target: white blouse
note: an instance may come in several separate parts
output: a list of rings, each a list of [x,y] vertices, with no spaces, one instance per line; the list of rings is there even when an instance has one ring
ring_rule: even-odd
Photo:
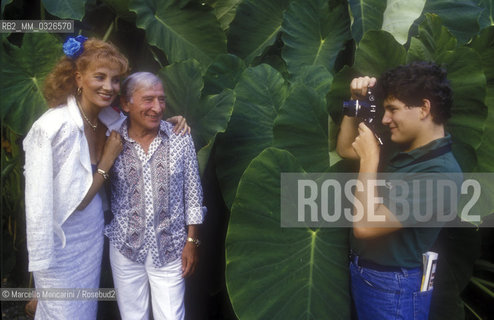
[[[29,271],[36,271],[49,268],[54,253],[54,233],[60,238],[63,248],[65,244],[65,236],[62,225],[82,201],[91,186],[93,177],[91,166],[88,144],[84,132],[84,126],[82,118],[74,97],[70,96],[66,104],[46,111],[33,125],[23,142],[26,159],[24,170],[26,183],[25,190],[26,221],[27,231],[27,247],[29,255]],[[108,128],[107,136],[112,130],[118,130],[126,117],[111,107],[107,107],[99,113],[99,118]]]

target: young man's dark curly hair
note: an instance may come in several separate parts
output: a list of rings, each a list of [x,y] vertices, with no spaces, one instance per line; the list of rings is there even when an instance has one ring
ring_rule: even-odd
[[[431,104],[431,112],[434,123],[443,124],[451,117],[452,97],[452,91],[448,80],[446,71],[435,63],[429,62],[412,62],[412,63],[394,68],[386,72],[378,79],[375,90],[375,94],[379,101],[383,101],[387,98],[394,98],[399,100],[409,107],[421,106],[424,99],[428,99]]]

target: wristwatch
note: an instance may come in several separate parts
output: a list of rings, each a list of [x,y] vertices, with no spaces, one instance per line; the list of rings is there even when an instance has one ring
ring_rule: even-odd
[[[196,239],[189,237],[187,238],[187,242],[191,242],[195,244],[197,248],[198,247],[199,247],[201,242],[200,241],[199,239]]]

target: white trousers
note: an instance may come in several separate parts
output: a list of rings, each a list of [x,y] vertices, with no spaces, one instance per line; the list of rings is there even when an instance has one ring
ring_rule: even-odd
[[[145,320],[149,319],[149,299],[150,293],[154,320],[159,320],[163,319],[170,320],[184,319],[184,301],[185,283],[182,277],[182,263],[180,258],[167,264],[161,268],[157,268],[153,265],[151,255],[148,255],[144,264],[134,262],[122,255],[117,249],[110,245],[110,260],[112,269],[114,284],[116,289],[118,305],[122,320]]]

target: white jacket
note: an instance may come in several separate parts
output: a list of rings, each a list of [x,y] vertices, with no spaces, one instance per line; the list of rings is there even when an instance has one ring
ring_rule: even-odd
[[[74,97],[70,96],[66,104],[46,111],[33,125],[23,142],[26,158],[24,172],[26,181],[25,196],[27,236],[27,247],[29,255],[29,271],[36,271],[48,268],[54,255],[54,234],[58,236],[65,248],[65,234],[61,226],[76,209],[83,199],[91,186],[93,177],[88,146],[84,133],[84,126],[82,118]],[[126,117],[109,106],[100,112],[99,119],[106,125],[109,130],[118,130]]]

